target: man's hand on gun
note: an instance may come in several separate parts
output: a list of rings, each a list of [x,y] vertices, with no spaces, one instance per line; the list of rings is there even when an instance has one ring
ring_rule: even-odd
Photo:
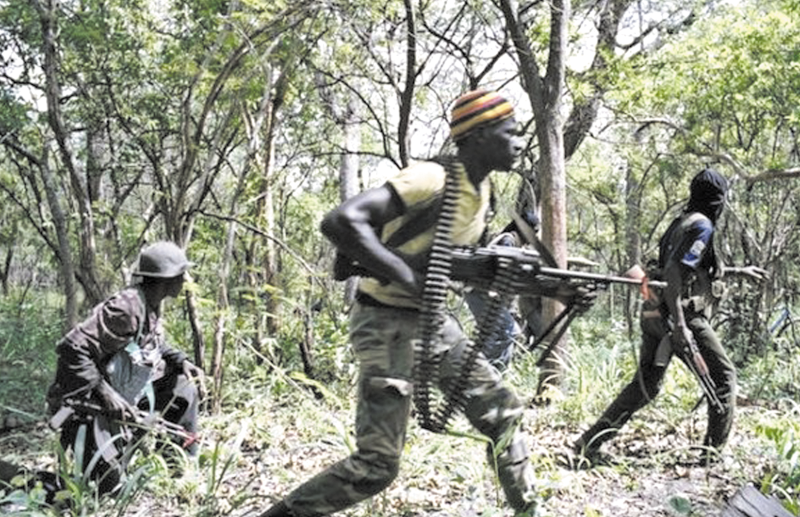
[[[598,290],[600,286],[593,284],[586,284],[576,288],[575,293],[571,299],[566,303],[572,305],[574,311],[578,314],[583,314],[589,310],[597,300],[599,294]]]
[[[97,394],[106,408],[106,414],[110,417],[124,421],[137,421],[139,410],[128,402],[124,397],[107,382],[101,381],[96,390]]]

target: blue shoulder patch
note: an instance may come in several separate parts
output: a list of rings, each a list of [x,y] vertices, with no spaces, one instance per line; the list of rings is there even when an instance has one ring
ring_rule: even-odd
[[[692,239],[691,244],[681,259],[681,263],[693,269],[697,267],[711,239],[714,229],[710,221],[706,217],[693,223],[686,237]]]

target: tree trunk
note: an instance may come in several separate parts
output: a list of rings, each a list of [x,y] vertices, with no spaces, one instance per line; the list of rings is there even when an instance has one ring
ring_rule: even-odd
[[[532,105],[536,127],[536,134],[540,149],[539,165],[541,190],[542,236],[543,242],[551,251],[559,267],[566,267],[567,256],[566,227],[566,183],[562,105],[568,32],[567,28],[570,14],[570,0],[555,0],[550,4],[551,16],[549,53],[546,75],[542,78],[529,41],[527,28],[523,24],[511,0],[500,0],[500,5],[518,57],[522,85]],[[567,351],[566,333],[553,348],[545,360],[540,375],[537,396],[545,396],[547,387],[559,385],[563,377],[563,360]],[[543,322],[551,322],[564,308],[560,302],[545,298],[543,305]]]
[[[310,308],[306,308],[303,313],[303,322],[304,334],[300,344],[301,357],[305,374],[308,378],[313,379],[314,375],[313,356],[312,351],[314,347],[314,315]]]
[[[559,268],[567,268],[567,247],[566,228],[567,224],[565,166],[563,154],[563,141],[560,128],[552,127],[539,136],[541,152],[542,170],[551,172],[542,176],[542,239],[553,255]],[[559,386],[564,376],[564,364],[568,351],[568,334],[564,333],[545,359],[540,374],[536,395],[546,397],[546,392],[549,386]],[[543,321],[551,323],[564,309],[564,305],[557,300],[547,298],[543,299]],[[544,137],[548,143],[544,144]]]
[[[275,235],[274,176],[275,151],[274,146],[275,126],[282,99],[276,97],[268,106],[267,127],[264,149],[264,165],[261,214],[262,228],[269,235]],[[264,284],[271,287],[266,303],[266,334],[273,336],[277,334],[279,329],[279,322],[280,298],[276,294],[280,287],[280,280],[277,248],[273,240],[268,239],[262,244],[264,248],[263,259]]]
[[[226,322],[230,316],[230,303],[228,291],[228,285],[233,258],[233,251],[236,238],[236,224],[232,219],[227,222],[225,246],[220,269],[220,287],[217,298],[217,312],[213,345],[211,369],[213,381],[212,401],[212,411],[217,414],[221,408],[221,393],[224,374],[223,361],[225,349]],[[266,107],[269,101],[269,87],[263,94],[255,119],[249,117],[246,108],[242,109],[248,141],[248,150],[237,185],[228,210],[228,215],[232,218],[236,215],[241,196],[245,189],[253,163],[257,162],[261,144],[260,133],[266,118],[267,112]]]
[[[199,368],[204,369],[205,355],[205,347],[202,329],[199,316],[193,294],[190,292],[186,292],[186,303],[189,321],[192,332],[193,340],[194,362]]]
[[[628,262],[628,268],[638,264],[643,268],[641,252],[640,211],[640,184],[631,167],[627,166],[625,194],[626,206],[625,234],[626,258]],[[634,324],[635,320],[634,316],[636,309],[635,305],[639,295],[634,289],[626,289],[625,317],[628,328],[629,337],[633,337]]]
[[[227,225],[225,246],[220,269],[220,281],[217,299],[217,312],[213,345],[211,370],[213,382],[212,389],[212,412],[217,413],[221,410],[221,393],[224,373],[223,362],[225,347],[226,323],[230,315],[230,303],[227,286],[229,281],[231,264],[233,260],[233,250],[236,232],[235,222],[229,221]],[[232,204],[231,209],[232,216],[235,210],[236,202],[242,189],[239,188]],[[240,181],[240,186],[244,184],[243,177]]]
[[[0,274],[0,280],[2,284],[2,292],[4,296],[8,296],[9,290],[8,281],[14,254],[15,244],[13,240],[9,244],[5,255],[4,264],[2,271],[2,274]]]
[[[56,182],[49,167],[47,154],[46,152],[40,164],[43,186],[57,236],[59,261],[61,265],[61,273],[64,284],[65,304],[65,315],[64,330],[71,329],[77,322],[77,305],[74,266],[69,242],[66,218],[58,199],[58,195],[56,191]]]
[[[93,214],[86,183],[79,174],[74,161],[69,131],[64,121],[61,109],[61,93],[58,72],[58,57],[57,42],[58,28],[56,19],[57,13],[57,2],[53,0],[33,0],[40,17],[43,41],[45,88],[49,125],[53,131],[62,163],[69,175],[70,185],[78,210],[80,224],[79,233],[80,240],[79,257],[79,277],[89,303],[94,304],[102,300],[107,293],[104,293],[97,278],[95,257],[96,251]]]
[[[345,201],[359,193],[359,177],[360,159],[358,154],[361,144],[361,129],[357,112],[357,103],[352,96],[347,106],[345,117],[342,123],[344,135],[344,152],[341,158],[339,171],[340,183],[340,195],[341,201]],[[345,283],[344,296],[345,302],[348,306],[354,302],[358,281],[357,277],[351,277]]]
[[[43,3],[38,0],[34,0],[34,4],[39,14],[43,40],[42,44],[44,57],[45,89],[49,124],[55,135],[65,167],[70,168],[72,164],[69,141],[62,119],[60,104],[60,85],[57,74],[57,40],[56,4],[55,0],[47,0]],[[77,322],[77,308],[75,282],[75,271],[68,234],[67,222],[58,198],[56,180],[50,169],[48,153],[45,152],[40,164],[40,170],[49,208],[53,219],[58,241],[58,257],[60,261],[64,284],[65,302],[65,328],[71,328]],[[83,219],[85,206],[81,203],[81,215]],[[74,169],[71,174],[74,178]]]
[[[416,30],[414,4],[414,0],[404,0],[406,15],[406,27],[407,31],[406,48],[405,81],[402,92],[400,92],[400,119],[398,127],[398,139],[401,166],[406,167],[409,163],[409,124],[414,95],[416,74]]]
[[[223,362],[225,347],[225,336],[226,330],[225,326],[228,318],[227,310],[223,311],[219,306],[225,304],[226,308],[228,303],[227,294],[227,290],[225,286],[221,284],[218,296],[218,314],[215,322],[211,370],[212,378],[211,409],[212,413],[217,414],[221,409],[221,392],[224,374]]]
[[[614,56],[617,49],[617,37],[621,19],[633,0],[612,0],[598,4],[599,12],[596,24],[597,30],[597,40],[594,57],[587,75],[592,92],[581,99],[576,99],[566,123],[564,132],[565,148],[564,152],[566,159],[570,159],[588,134],[597,117],[598,111],[607,89],[606,85],[601,79],[606,73],[609,59]]]

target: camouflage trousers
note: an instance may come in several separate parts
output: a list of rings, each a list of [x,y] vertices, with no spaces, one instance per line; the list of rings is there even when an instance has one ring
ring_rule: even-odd
[[[613,438],[619,430],[635,413],[656,397],[661,388],[664,376],[672,356],[671,350],[663,357],[659,346],[668,333],[662,317],[654,310],[644,310],[641,325],[643,336],[638,369],[633,379],[622,391],[592,427],[583,434],[576,445],[580,448],[596,450],[605,442]],[[737,376],[734,364],[728,357],[709,321],[703,314],[686,311],[685,315],[688,326],[697,341],[698,347],[709,369],[709,373],[716,386],[716,392],[723,406],[722,413],[708,406],[708,422],[704,445],[720,450],[725,444],[731,431],[734,418]]]
[[[285,499],[285,503],[296,517],[325,516],[341,510],[381,492],[396,478],[405,441],[412,400],[412,371],[414,358],[412,341],[416,336],[419,313],[415,311],[356,304],[351,315],[350,338],[360,364],[356,416],[356,451],[348,457],[332,465],[292,491]],[[481,354],[473,373],[465,413],[471,424],[497,444],[502,443],[505,448],[500,451],[490,451],[490,458],[496,461],[498,476],[509,504],[520,512],[535,508],[532,474],[527,448],[517,428],[523,411],[521,403],[511,391],[504,387],[498,373]],[[457,374],[453,368],[466,345],[467,338],[455,318],[447,318],[441,348],[436,352],[444,355],[440,377],[444,380]]]

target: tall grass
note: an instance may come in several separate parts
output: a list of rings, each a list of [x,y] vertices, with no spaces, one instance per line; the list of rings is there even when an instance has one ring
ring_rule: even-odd
[[[59,305],[51,295],[36,295],[30,292],[11,292],[8,296],[0,297],[0,370],[3,380],[0,384],[0,417],[13,417],[16,423],[32,422],[41,418],[44,412],[44,403],[46,390],[53,378],[56,360],[55,345],[60,338],[63,324]]]
[[[221,414],[201,416],[201,450],[198,458],[181,458],[183,475],[174,477],[160,454],[142,451],[134,457],[122,498],[97,498],[90,486],[77,484],[68,490],[75,502],[71,515],[167,514],[177,503],[183,516],[240,515],[264,509],[305,479],[354,450],[355,363],[342,325],[320,320],[316,326],[320,375],[312,380],[303,374],[301,360],[290,353],[259,356],[245,331],[233,338],[227,362]],[[575,475],[560,468],[558,455],[600,414],[635,373],[639,344],[620,323],[592,316],[591,312],[572,324],[570,356],[562,359],[567,374],[551,405],[532,408],[526,413],[524,428],[529,436],[539,492],[544,497],[580,499],[591,492],[598,479],[615,480],[637,491],[637,465],[612,445],[620,460],[614,466]],[[411,420],[399,478],[383,493],[342,513],[351,517],[375,517],[435,513],[437,507],[448,507],[453,515],[464,514],[498,517],[509,515],[502,507],[502,493],[487,455],[486,442],[460,417],[454,420],[450,435],[434,435],[422,430]],[[655,468],[684,446],[702,440],[705,411],[693,411],[700,395],[696,382],[677,360],[670,366],[661,395],[629,422],[627,441],[644,442],[654,453],[646,458],[648,468]],[[776,405],[775,412],[758,419],[744,418],[738,422],[738,433],[756,437],[772,462],[759,479],[763,490],[781,494],[786,507],[797,511],[800,476],[797,467],[800,451],[797,407]],[[31,307],[14,332],[0,326],[0,345],[10,350],[0,360],[14,362],[16,384],[30,377],[30,370],[44,369],[37,397],[42,401],[56,360],[52,349],[59,336],[58,325],[48,324],[40,312]],[[773,401],[788,392],[786,386],[796,378],[797,365],[789,359],[766,355],[740,371],[741,390]],[[519,352],[503,378],[529,406],[538,384],[537,353]],[[0,501],[12,501],[30,515],[55,515],[55,510],[44,505],[41,491],[25,492],[0,489]],[[680,436],[672,449],[653,445],[652,437],[676,429],[693,436]],[[698,515],[678,494],[663,503],[684,515]],[[11,406],[22,399],[0,382],[0,405]],[[278,336],[272,345],[286,352],[293,350],[295,335]],[[40,450],[41,455],[54,454],[55,435]],[[584,515],[606,515],[586,502]],[[7,318],[13,307],[0,306],[0,318]],[[42,418],[42,412],[30,405],[32,418]],[[729,474],[745,480],[753,477],[745,472]]]
[[[760,481],[762,491],[769,492],[777,492],[786,508],[795,515],[800,514],[800,406],[797,402],[790,400],[783,400],[780,408],[769,412],[769,417],[757,422],[755,426],[756,433],[765,438],[773,447],[773,467],[765,473]]]

